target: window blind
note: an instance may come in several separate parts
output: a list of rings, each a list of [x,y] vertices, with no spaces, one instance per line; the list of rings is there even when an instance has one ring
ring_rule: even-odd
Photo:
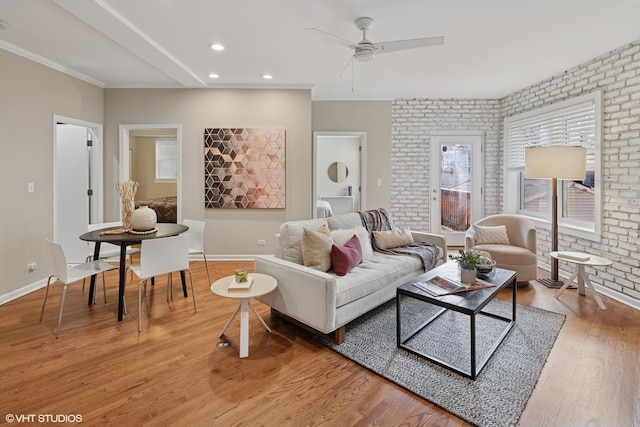
[[[596,139],[595,131],[596,127],[596,108],[594,100],[589,100],[564,108],[514,120],[505,127],[505,132],[509,139],[508,149],[507,168],[512,171],[519,171],[524,170],[525,154],[525,149],[530,147],[554,145],[568,145],[583,146],[587,148],[588,152],[593,153],[595,149]]]
[[[156,139],[156,180],[176,180],[177,178],[178,155],[177,146],[177,139]]]

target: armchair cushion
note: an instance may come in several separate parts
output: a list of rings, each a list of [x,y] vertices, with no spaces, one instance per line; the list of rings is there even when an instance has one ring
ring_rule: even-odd
[[[474,227],[476,238],[476,244],[497,244],[510,245],[509,236],[508,238],[507,230],[505,225],[493,226],[481,226],[476,224],[472,226]]]

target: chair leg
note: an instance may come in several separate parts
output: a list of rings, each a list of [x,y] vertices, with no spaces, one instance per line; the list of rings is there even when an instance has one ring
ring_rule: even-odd
[[[62,316],[64,305],[66,294],[67,288],[68,286],[65,282],[64,286],[63,291],[61,298],[59,314],[58,324],[56,332],[56,339],[58,339],[61,325]]]
[[[205,254],[203,250],[202,254],[204,259],[205,265],[206,270],[208,279],[208,284],[210,285],[212,284],[211,280],[208,266],[208,262]]]
[[[92,255],[90,255],[85,258],[85,263],[91,262],[92,258]],[[85,290],[85,286],[86,278],[83,278],[82,290],[83,294]]]
[[[106,290],[106,286],[105,273],[103,270],[102,274],[103,284],[103,290],[104,302],[105,304],[107,303]],[[94,292],[94,296],[95,298],[95,294]]]
[[[144,281],[146,285],[146,280],[143,281],[141,280],[138,285],[138,330],[139,334],[141,331],[141,315],[142,317],[141,309],[142,303],[141,305],[142,293],[142,285]]]
[[[49,287],[51,279],[55,276],[49,276],[46,287],[41,310],[41,314],[39,322],[42,323],[43,315],[47,299],[48,295]]]
[[[186,270],[189,274],[190,281],[192,293],[192,296],[194,304],[194,312],[197,312],[197,305],[196,301],[195,290],[192,277],[192,274],[190,270]]]

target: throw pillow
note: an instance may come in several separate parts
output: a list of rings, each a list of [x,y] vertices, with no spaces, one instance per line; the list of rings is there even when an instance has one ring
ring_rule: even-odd
[[[331,248],[333,244],[328,227],[324,224],[314,231],[304,227],[301,242],[303,264],[308,267],[325,272],[331,268]]]
[[[500,244],[509,245],[510,243],[505,225],[495,226],[483,226],[473,225],[475,233],[476,244]]]
[[[344,246],[340,246],[332,245],[331,250],[331,260],[334,272],[339,276],[343,276],[345,275],[362,262],[362,251],[358,237],[354,235],[347,241]]]
[[[408,228],[403,228],[401,229],[397,229],[385,231],[374,231],[372,232],[376,245],[380,249],[389,249],[397,247],[410,245],[415,243],[411,234]]]
[[[373,255],[373,249],[369,235],[369,232],[362,226],[358,226],[350,229],[343,229],[331,230],[331,236],[333,240],[333,244],[337,246],[342,246],[355,234],[358,238],[362,249],[363,261],[370,259]]]

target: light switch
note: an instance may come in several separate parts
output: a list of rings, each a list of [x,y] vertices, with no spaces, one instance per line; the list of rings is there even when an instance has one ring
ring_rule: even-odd
[[[382,184],[382,183],[381,179],[377,179],[377,186],[381,186]]]
[[[35,184],[33,182],[29,182],[28,185],[28,190],[27,188],[28,193],[34,193],[35,191]]]

